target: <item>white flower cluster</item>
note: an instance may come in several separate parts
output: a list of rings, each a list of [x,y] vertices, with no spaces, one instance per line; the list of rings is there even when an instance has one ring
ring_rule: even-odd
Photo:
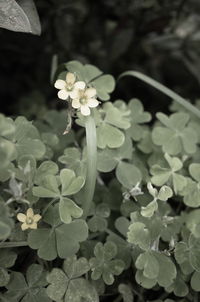
[[[87,88],[86,83],[83,81],[76,81],[76,77],[73,73],[69,72],[68,72],[65,80],[58,79],[54,84],[55,88],[59,89],[58,96],[60,99],[65,100],[71,99],[72,103],[72,107],[76,109],[79,109],[81,113],[85,116],[91,115],[90,114],[90,108],[92,108],[97,107],[99,103],[97,99],[96,98],[96,89],[94,88]]]

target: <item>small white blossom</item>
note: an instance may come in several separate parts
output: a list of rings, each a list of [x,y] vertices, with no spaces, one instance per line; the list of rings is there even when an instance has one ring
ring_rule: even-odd
[[[77,98],[79,89],[80,90],[84,90],[86,86],[86,83],[82,81],[77,81],[76,83],[76,77],[73,73],[69,72],[66,75],[66,79],[64,80],[59,79],[55,82],[54,87],[58,89],[59,89],[58,95],[58,99],[59,98],[63,100],[67,100],[70,96],[71,99],[73,99]]]
[[[41,215],[37,214],[34,214],[33,209],[31,208],[29,208],[26,213],[26,215],[22,213],[18,213],[17,218],[20,222],[22,222],[21,228],[23,231],[30,228],[31,229],[37,229],[37,222],[42,218]]]
[[[90,108],[93,108],[98,106],[99,104],[98,100],[94,97],[96,97],[96,89],[94,88],[88,88],[84,90],[78,90],[78,96],[72,100],[72,107],[76,109],[80,109],[82,115],[86,116],[90,115]]]

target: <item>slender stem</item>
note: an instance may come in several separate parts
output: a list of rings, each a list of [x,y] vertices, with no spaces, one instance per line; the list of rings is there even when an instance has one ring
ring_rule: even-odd
[[[87,154],[87,170],[85,186],[84,185],[83,194],[84,197],[83,202],[83,217],[86,218],[88,214],[90,209],[91,203],[93,199],[95,189],[97,173],[97,146],[96,131],[96,127],[94,119],[92,115],[91,115],[86,118],[85,129],[86,127],[86,134]]]
[[[6,248],[17,247],[28,246],[28,245],[27,241],[20,241],[18,242],[1,242],[0,244],[0,248]]]
[[[162,84],[151,78],[139,72],[135,71],[129,71],[122,73],[119,78],[119,79],[125,76],[132,76],[137,78],[148,84],[153,87],[160,91],[184,107],[199,118],[200,118],[200,110],[198,109],[176,93]]]

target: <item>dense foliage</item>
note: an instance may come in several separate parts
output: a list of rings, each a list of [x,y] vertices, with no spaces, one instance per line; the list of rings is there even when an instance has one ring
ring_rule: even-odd
[[[1,170],[0,177],[1,185],[0,258],[1,264],[0,279],[2,290],[1,301],[54,301],[58,302],[103,301],[193,301],[200,290],[200,256],[199,215],[200,197],[199,118],[176,103],[171,104],[169,116],[158,111],[154,123],[150,113],[145,111],[141,101],[133,97],[127,104],[121,100],[108,100],[116,82],[112,76],[103,74],[99,69],[91,65],[84,65],[73,60],[58,69],[56,87],[61,89],[67,74],[69,86],[70,76],[75,74],[77,83],[86,83],[90,93],[96,91],[97,99],[103,102],[97,107],[91,109],[90,115],[77,106],[72,97],[71,108],[69,99],[64,101],[68,106],[68,122],[66,111],[49,110],[44,106],[39,118],[33,122],[22,116],[13,119],[0,115],[1,147],[0,160]],[[92,187],[92,182],[86,185],[91,170],[89,164],[95,154],[88,158],[88,151],[91,147],[87,131],[89,118],[95,120],[97,139],[97,181],[94,197],[87,211],[85,205],[90,198],[87,191]],[[61,98],[65,98],[65,94],[57,92]],[[23,256],[27,259],[23,265]],[[86,126],[86,142],[84,128]]]
[[[199,2],[194,0],[184,1],[134,0],[102,0],[94,2],[87,0],[60,1],[6,0],[0,4],[0,27],[25,34],[1,30],[1,55],[8,56],[9,60],[2,59],[0,97],[10,101],[0,117],[0,302],[199,302],[200,288],[200,128],[199,76],[199,17],[196,12],[199,8]],[[161,82],[167,82],[195,102],[185,100],[176,93],[136,70],[125,72],[115,80],[114,76],[128,69],[145,71]],[[168,106],[162,105],[167,103],[165,96],[172,98]],[[25,33],[40,35],[42,27],[42,37],[29,36]],[[156,94],[152,86],[164,94]],[[90,63],[95,62],[100,69]]]

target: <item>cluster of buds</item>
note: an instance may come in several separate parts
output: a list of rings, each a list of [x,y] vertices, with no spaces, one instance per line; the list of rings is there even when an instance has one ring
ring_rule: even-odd
[[[72,108],[79,109],[82,115],[86,116],[90,115],[90,108],[92,108],[97,107],[99,103],[97,99],[96,98],[96,93],[97,95],[96,89],[91,87],[89,89],[84,81],[76,81],[76,77],[74,73],[68,72],[66,75],[66,79],[64,80],[59,79],[54,83],[55,88],[59,89],[58,96],[59,99],[72,101],[71,102]]]

